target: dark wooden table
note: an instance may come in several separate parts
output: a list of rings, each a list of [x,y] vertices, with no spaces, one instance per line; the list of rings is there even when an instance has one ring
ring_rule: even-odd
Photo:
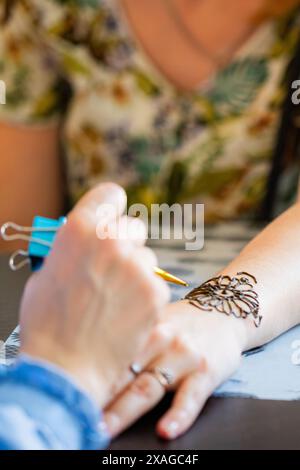
[[[194,450],[215,449],[300,449],[300,402],[267,401],[238,398],[213,398],[209,400],[203,412],[191,430],[184,436],[170,443],[158,439],[155,434],[155,424],[166,408],[171,398],[167,397],[165,401],[154,410],[142,419],[133,427],[117,439],[111,446],[112,450],[143,449],[149,450],[158,449],[168,450],[185,449]],[[0,339],[4,340],[11,332],[17,324],[19,302],[23,287],[26,280],[27,272],[12,273],[7,269],[7,257],[0,257]]]
[[[203,412],[191,430],[185,435],[173,442],[164,442],[155,436],[154,427],[156,422],[166,408],[168,399],[153,411],[143,418],[133,427],[117,439],[111,446],[112,450],[138,449],[175,450],[214,450],[219,449],[227,450],[231,449],[238,450],[255,450],[300,449],[300,439],[299,435],[300,423],[300,404],[296,402],[270,401],[248,399],[244,398],[210,398]]]

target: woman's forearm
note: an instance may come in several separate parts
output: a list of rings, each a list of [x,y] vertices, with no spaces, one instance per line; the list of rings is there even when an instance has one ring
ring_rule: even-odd
[[[245,339],[244,350],[264,344],[300,322],[300,203],[297,203],[268,226],[244,248],[240,255],[225,268],[221,273],[233,275],[241,271],[245,271],[255,276],[257,280],[256,291],[259,297],[260,308],[259,312],[262,317],[261,325],[257,328],[250,317],[245,320],[237,319],[245,326]]]
[[[38,214],[44,216],[55,217],[62,213],[63,201],[63,186],[62,171],[59,150],[59,134],[58,125],[53,125],[46,128],[32,128],[21,127],[0,123],[0,143],[1,147],[0,170],[0,225],[8,220],[12,220],[22,225],[31,224],[33,216]],[[1,244],[0,238],[0,251],[6,249],[12,250],[17,247],[12,244]]]

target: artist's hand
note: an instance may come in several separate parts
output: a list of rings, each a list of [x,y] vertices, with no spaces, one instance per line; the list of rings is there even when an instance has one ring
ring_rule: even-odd
[[[144,353],[137,358],[136,362],[141,365],[144,371],[122,391],[117,400],[106,409],[106,421],[110,432],[114,437],[151,409],[163,398],[167,390],[177,390],[171,407],[158,423],[157,432],[163,438],[172,439],[177,437],[189,429],[201,411],[206,401],[213,391],[235,371],[239,365],[245,340],[244,320],[229,317],[217,312],[205,312],[189,304],[184,300],[167,306],[163,320],[152,337]],[[166,372],[173,383],[168,386],[164,386],[164,377],[160,372]],[[169,344],[164,353],[157,354],[161,344]]]
[[[158,321],[161,310],[168,300],[169,292],[166,283],[153,274],[153,267],[157,262],[151,250],[144,247],[146,232],[141,221],[122,216],[126,203],[126,196],[122,189],[112,184],[102,184],[86,195],[69,215],[66,225],[59,231],[52,250],[41,271],[33,275],[27,285],[21,306],[21,351],[36,358],[48,361],[61,367],[78,381],[82,387],[96,399],[100,406],[104,406],[111,397],[123,371],[129,367],[132,361],[145,345],[153,328]],[[117,239],[100,239],[96,236],[97,210],[101,203],[111,204],[117,209],[117,216],[121,222]],[[114,225],[115,217],[102,226],[104,230]]]

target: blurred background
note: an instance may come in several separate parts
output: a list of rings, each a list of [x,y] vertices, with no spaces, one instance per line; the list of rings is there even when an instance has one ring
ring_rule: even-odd
[[[83,193],[100,181],[114,180],[126,188],[130,203],[144,203],[148,207],[153,203],[205,203],[206,223],[243,219],[269,219],[295,201],[298,183],[299,123],[298,106],[292,103],[292,83],[299,78],[300,62],[299,33],[300,9],[296,0],[99,0],[0,0],[0,78],[6,86],[6,103],[0,106],[0,224],[12,219],[22,225],[31,225],[34,215],[57,217],[67,212]],[[0,242],[0,251],[12,251],[17,245]]]

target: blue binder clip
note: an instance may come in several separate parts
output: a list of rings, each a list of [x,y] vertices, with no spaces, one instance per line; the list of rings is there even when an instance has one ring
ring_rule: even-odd
[[[1,228],[0,232],[3,239],[7,241],[16,240],[21,240],[28,241],[28,247],[27,251],[23,250],[19,250],[13,253],[9,261],[10,268],[14,271],[17,271],[29,263],[32,271],[36,271],[41,268],[45,257],[47,257],[53,245],[54,240],[59,229],[65,224],[67,219],[63,216],[56,220],[38,216],[35,216],[32,227],[23,227],[12,222],[5,223]]]

